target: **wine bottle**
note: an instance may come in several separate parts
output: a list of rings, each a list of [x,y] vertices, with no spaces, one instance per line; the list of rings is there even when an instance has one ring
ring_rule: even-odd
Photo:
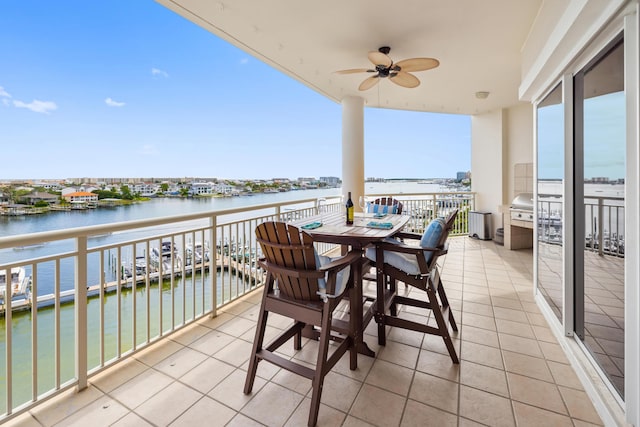
[[[349,225],[353,225],[354,221],[354,207],[353,203],[351,199],[351,192],[348,192],[348,197],[346,203],[346,224]]]

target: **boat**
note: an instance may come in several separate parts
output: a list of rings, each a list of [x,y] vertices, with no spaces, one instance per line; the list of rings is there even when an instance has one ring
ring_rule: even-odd
[[[201,242],[196,242],[195,245],[190,245],[186,246],[185,250],[186,254],[186,265],[199,265],[203,262],[209,262],[210,258],[209,250],[208,245]]]
[[[161,244],[161,248],[155,247],[151,248],[150,257],[150,262],[153,267],[157,269],[162,268],[162,271],[174,271],[182,268],[182,261],[175,246],[169,241],[163,241]],[[172,258],[173,260],[173,267],[172,264]]]
[[[0,270],[0,295],[2,295],[3,301],[7,291],[6,289],[8,282],[9,284],[12,298],[18,296],[26,296],[30,287],[31,277],[26,275],[26,270],[22,267],[15,267],[11,269],[9,282],[7,280],[6,273],[6,269]]]
[[[27,245],[17,246],[13,248],[14,251],[18,251],[32,249],[43,247],[44,247],[46,242],[44,242],[42,243],[33,244]]]

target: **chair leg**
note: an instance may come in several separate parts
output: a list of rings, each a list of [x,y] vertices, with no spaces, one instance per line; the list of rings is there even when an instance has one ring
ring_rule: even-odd
[[[427,288],[427,292],[431,305],[432,310],[439,330],[439,334],[443,337],[443,339],[453,363],[458,364],[459,360],[448,329],[447,322],[443,315],[443,311],[444,306],[441,307],[439,303],[435,292],[431,283]]]
[[[302,347],[301,340],[302,342],[302,330],[301,330],[295,335],[294,340],[294,350],[300,350]]]
[[[358,350],[356,344],[357,324],[355,316],[349,315],[349,336],[346,338],[351,340],[351,344],[349,348],[350,360],[350,370],[354,370],[357,369],[357,358]],[[362,302],[356,300],[356,294],[352,289],[349,293],[349,296],[350,312],[352,312],[350,308]]]
[[[254,340],[253,346],[244,389],[244,393],[247,394],[251,393],[253,386],[257,370],[259,360],[257,356],[256,357],[257,352],[263,348],[264,334],[265,333],[268,316],[268,311],[264,310],[264,302],[263,302],[259,316],[256,329],[256,334]]]
[[[322,329],[318,344],[319,346],[315,372],[312,384],[313,389],[309,417],[307,426],[312,427],[316,425],[318,416],[325,373],[325,365],[327,361],[328,351],[331,332],[331,321],[330,304],[326,304],[323,310]]]
[[[457,332],[458,328],[454,318],[452,310],[450,309],[450,305],[445,291],[441,280],[438,275],[438,282],[437,284],[438,294],[442,303],[442,308],[449,308],[449,316],[448,320],[451,325],[452,329]]]
[[[397,280],[394,278],[389,277],[389,285],[391,292],[392,295],[395,296],[397,291]],[[390,307],[390,312],[391,316],[396,317],[397,317],[397,305],[394,298],[392,303]],[[405,287],[407,286],[405,283]]]
[[[378,327],[378,343],[383,346],[386,345],[386,324],[385,320],[386,312],[385,308],[386,278],[383,271],[383,267],[378,263],[376,267],[377,285],[377,292],[375,320],[376,320]]]

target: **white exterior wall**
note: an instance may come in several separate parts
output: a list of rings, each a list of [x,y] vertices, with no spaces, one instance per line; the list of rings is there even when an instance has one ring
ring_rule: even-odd
[[[495,234],[495,230],[502,226],[502,219],[499,207],[503,204],[504,183],[504,174],[503,160],[505,137],[504,127],[506,114],[505,109],[484,114],[472,116],[471,125],[471,173],[472,191],[476,192],[476,211],[492,212],[492,238]]]
[[[514,188],[515,184],[514,169],[515,164],[524,163],[528,164],[533,163],[533,106],[527,103],[509,109],[507,113],[507,142],[506,171],[507,189],[505,202],[509,205],[516,193]]]

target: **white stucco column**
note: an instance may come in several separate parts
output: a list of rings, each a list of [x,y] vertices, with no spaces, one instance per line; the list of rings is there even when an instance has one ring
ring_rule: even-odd
[[[342,101],[342,193],[345,197],[349,191],[352,193],[352,200],[355,206],[355,210],[359,212],[358,200],[359,196],[364,195],[364,99],[356,96],[347,96]]]

